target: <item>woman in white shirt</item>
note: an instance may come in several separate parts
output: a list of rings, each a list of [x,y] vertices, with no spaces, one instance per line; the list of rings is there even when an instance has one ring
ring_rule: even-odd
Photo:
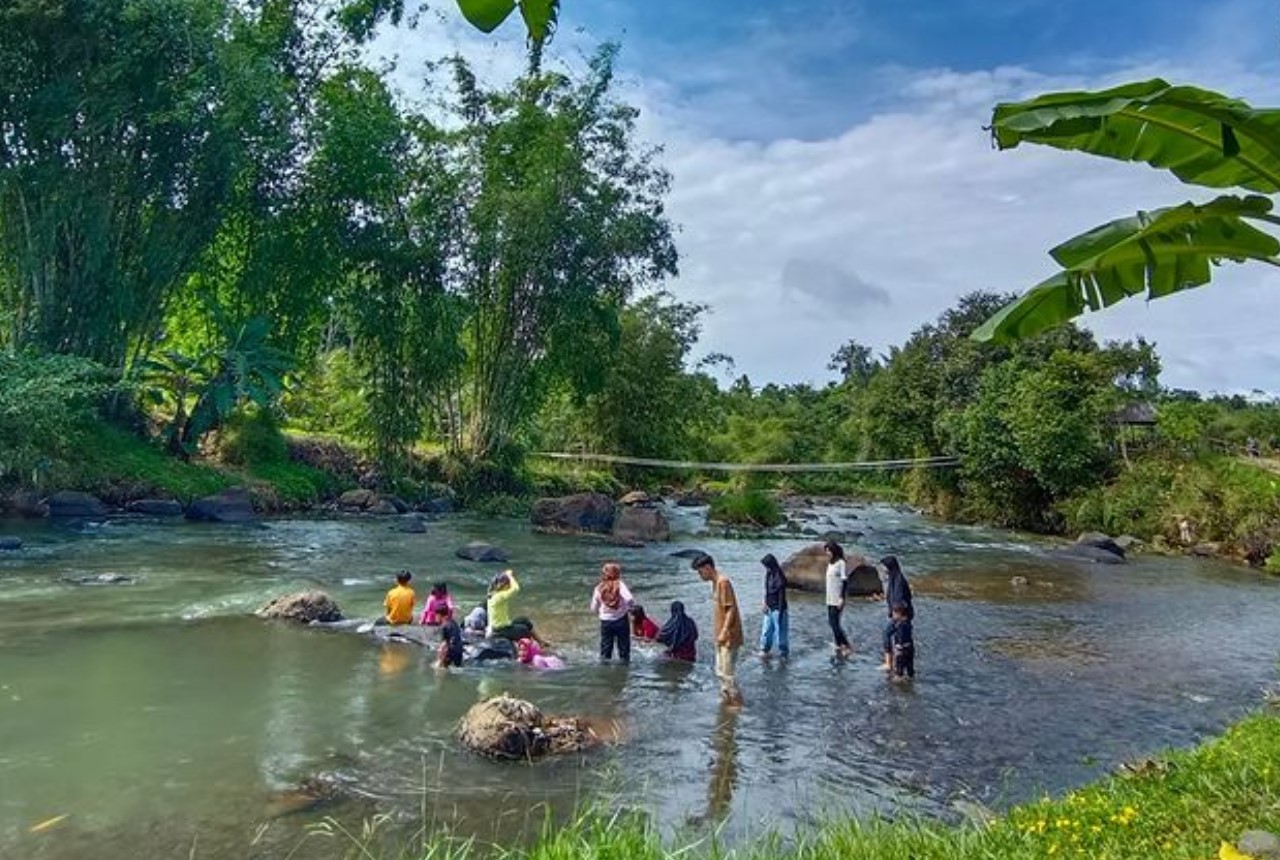
[[[835,652],[837,656],[849,656],[852,652],[852,647],[841,625],[841,617],[845,601],[845,586],[847,574],[843,548],[833,540],[823,544],[829,561],[826,571],[825,586],[828,619],[834,639]]]
[[[621,566],[611,561],[603,566],[600,580],[593,592],[590,609],[596,613],[600,621],[600,657],[604,662],[612,659],[615,643],[622,663],[629,663],[631,649],[629,611],[634,604],[632,595],[621,577]]]

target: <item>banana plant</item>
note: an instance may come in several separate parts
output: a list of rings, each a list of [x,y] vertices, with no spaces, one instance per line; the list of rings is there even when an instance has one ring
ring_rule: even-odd
[[[194,453],[204,435],[222,425],[237,408],[250,403],[267,409],[275,405],[284,389],[284,376],[294,368],[293,358],[269,344],[270,322],[264,317],[255,317],[242,324],[227,329],[222,346],[191,355],[169,350],[141,363],[138,372],[146,396],[154,405],[169,400],[174,404],[174,415],[163,434],[167,447],[184,457]]]
[[[1023,102],[997,105],[990,128],[995,146],[1004,151],[1028,142],[1167,169],[1185,183],[1218,189],[1233,188],[1256,193],[1225,195],[1205,203],[1189,202],[1111,221],[1059,245],[1049,253],[1062,268],[990,318],[973,334],[975,340],[1006,341],[1024,338],[1136,295],[1155,299],[1210,283],[1213,267],[1225,261],[1254,261],[1280,267],[1280,241],[1268,230],[1280,225],[1280,219],[1272,214],[1272,196],[1280,192],[1280,109],[1256,109],[1241,101],[1191,86],[1173,86],[1159,79],[1099,91],[1048,94]]]
[[[486,33],[494,31],[509,18],[518,7],[525,24],[530,41],[536,45],[542,44],[553,34],[558,20],[559,0],[457,0],[463,16],[476,28]]]

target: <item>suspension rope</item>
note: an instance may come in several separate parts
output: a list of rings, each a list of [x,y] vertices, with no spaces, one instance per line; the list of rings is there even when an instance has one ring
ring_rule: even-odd
[[[591,462],[644,467],[700,471],[794,473],[803,472],[835,472],[884,470],[891,471],[918,468],[951,468],[960,465],[960,458],[953,456],[946,456],[857,462],[790,464],[781,463],[761,464],[726,463],[709,463],[656,459],[603,454],[552,452],[534,452],[530,456],[553,460]]]

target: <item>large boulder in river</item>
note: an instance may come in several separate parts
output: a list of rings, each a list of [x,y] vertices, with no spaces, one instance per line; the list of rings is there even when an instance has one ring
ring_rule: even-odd
[[[1124,558],[1126,553],[1124,548],[1114,539],[1106,534],[1094,532],[1087,532],[1079,535],[1076,541],[1077,545],[1092,547],[1106,551]]]
[[[475,704],[460,720],[457,737],[469,750],[491,758],[506,760],[533,760],[550,755],[577,752],[597,746],[600,741],[584,720],[573,718],[547,718],[533,703],[504,695]]]
[[[5,513],[24,518],[42,518],[50,515],[48,506],[37,493],[29,491],[18,491],[6,497],[0,497],[0,511]]]
[[[183,512],[183,507],[181,503],[175,500],[163,499],[142,499],[129,502],[125,509],[130,513],[151,516],[162,517],[169,516],[181,516]]]
[[[253,508],[249,491],[245,488],[233,488],[192,502],[185,511],[186,519],[194,521],[236,524],[257,522],[257,515]]]
[[[109,510],[103,502],[91,494],[75,491],[60,491],[49,497],[47,503],[50,517],[57,518],[91,518],[105,516]]]
[[[825,593],[826,581],[827,556],[823,544],[811,544],[790,557],[782,564],[790,588],[815,593]],[[882,587],[874,564],[860,554],[848,553],[845,559],[848,576],[846,595],[851,596],[869,596],[879,593]]]
[[[629,506],[621,508],[615,517],[612,534],[615,540],[633,542],[664,542],[670,539],[670,526],[662,512],[658,508]]]
[[[508,554],[500,548],[484,542],[474,541],[455,551],[455,556],[461,559],[484,563],[506,563],[509,559]]]
[[[340,608],[328,595],[320,591],[307,591],[283,596],[272,600],[257,611],[258,616],[263,618],[288,620],[302,623],[321,622],[329,623],[344,620]]]
[[[556,533],[591,533],[606,534],[611,531],[615,516],[614,502],[609,496],[597,493],[584,493],[558,498],[539,499],[533,506],[531,517],[534,528],[541,531]]]

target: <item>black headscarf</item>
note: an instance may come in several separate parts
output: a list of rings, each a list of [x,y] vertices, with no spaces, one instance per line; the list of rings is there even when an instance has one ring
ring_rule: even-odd
[[[683,603],[675,600],[670,606],[671,616],[661,629],[656,640],[674,650],[684,648],[694,644],[699,636],[695,622],[686,615]]]
[[[765,589],[765,604],[771,610],[778,611],[787,610],[786,592],[787,584],[785,573],[774,555],[768,554],[760,560],[766,570]]]
[[[911,620],[914,616],[912,594],[909,583],[903,573],[899,563],[895,556],[890,555],[881,559],[880,563],[888,573],[884,586],[886,605],[891,616],[893,605],[902,604],[906,610],[906,619]]]

